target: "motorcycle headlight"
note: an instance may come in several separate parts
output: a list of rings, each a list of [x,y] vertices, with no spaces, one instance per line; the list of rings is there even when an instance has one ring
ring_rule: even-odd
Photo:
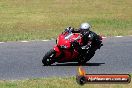
[[[64,45],[61,45],[60,48],[65,49],[68,47]]]

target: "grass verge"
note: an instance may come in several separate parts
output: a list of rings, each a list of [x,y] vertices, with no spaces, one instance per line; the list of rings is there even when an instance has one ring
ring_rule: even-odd
[[[45,39],[56,38],[58,34],[62,32],[65,27],[70,26],[77,28],[79,27],[80,23],[88,21],[92,24],[93,28],[94,31],[100,34],[102,34],[106,36],[127,35],[132,35],[132,13],[131,8],[132,10],[132,4],[131,0],[102,0],[93,0],[95,1],[89,0],[27,0],[0,0],[0,41],[8,41],[29,40],[34,40]]]
[[[0,81],[0,88],[130,88],[132,87],[132,83],[128,84],[86,84],[82,86],[76,83],[76,78],[74,77],[58,78],[54,77],[53,78],[49,78],[35,79],[24,80],[14,81]]]

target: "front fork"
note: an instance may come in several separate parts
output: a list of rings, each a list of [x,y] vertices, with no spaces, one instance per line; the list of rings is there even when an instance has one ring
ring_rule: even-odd
[[[55,45],[54,48],[54,50],[56,53],[55,57],[59,57],[61,55],[61,51],[57,45]]]

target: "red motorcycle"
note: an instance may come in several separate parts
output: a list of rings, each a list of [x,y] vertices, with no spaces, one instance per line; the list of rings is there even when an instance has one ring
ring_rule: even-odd
[[[60,34],[57,39],[56,42],[56,44],[53,49],[52,49],[46,53],[42,60],[42,63],[46,66],[48,66],[56,62],[60,63],[69,62],[78,62],[80,64],[84,64],[92,58],[89,58],[88,53],[90,46],[89,44],[89,48],[85,49],[84,50],[82,46],[81,50],[82,50],[81,53],[81,55],[79,51],[79,46],[81,46],[83,45],[83,41],[82,36],[80,33],[75,33],[69,32],[71,33],[65,32],[64,33]]]

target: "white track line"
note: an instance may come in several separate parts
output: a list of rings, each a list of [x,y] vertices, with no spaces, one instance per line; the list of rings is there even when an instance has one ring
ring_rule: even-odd
[[[104,39],[108,37],[102,37]]]
[[[22,42],[30,42],[28,41],[19,41]]]
[[[43,41],[50,41],[48,40],[40,40]]]
[[[0,44],[3,44],[5,42],[0,42]]]
[[[114,36],[117,37],[125,37],[123,36]]]
[[[113,36],[113,37],[121,38],[121,37],[125,37],[125,36]],[[23,43],[30,42],[30,41],[26,41],[26,40],[25,41],[20,41],[20,42],[23,42]],[[50,41],[50,40],[40,40],[40,41],[44,41],[45,43],[46,41]],[[106,36],[102,37],[104,40],[105,38],[109,38],[109,37],[105,37]],[[0,42],[0,44],[6,43],[5,42]],[[128,35],[128,36],[132,36],[132,35]],[[35,41],[35,40],[32,40],[32,41]],[[19,41],[18,42],[19,42]]]

